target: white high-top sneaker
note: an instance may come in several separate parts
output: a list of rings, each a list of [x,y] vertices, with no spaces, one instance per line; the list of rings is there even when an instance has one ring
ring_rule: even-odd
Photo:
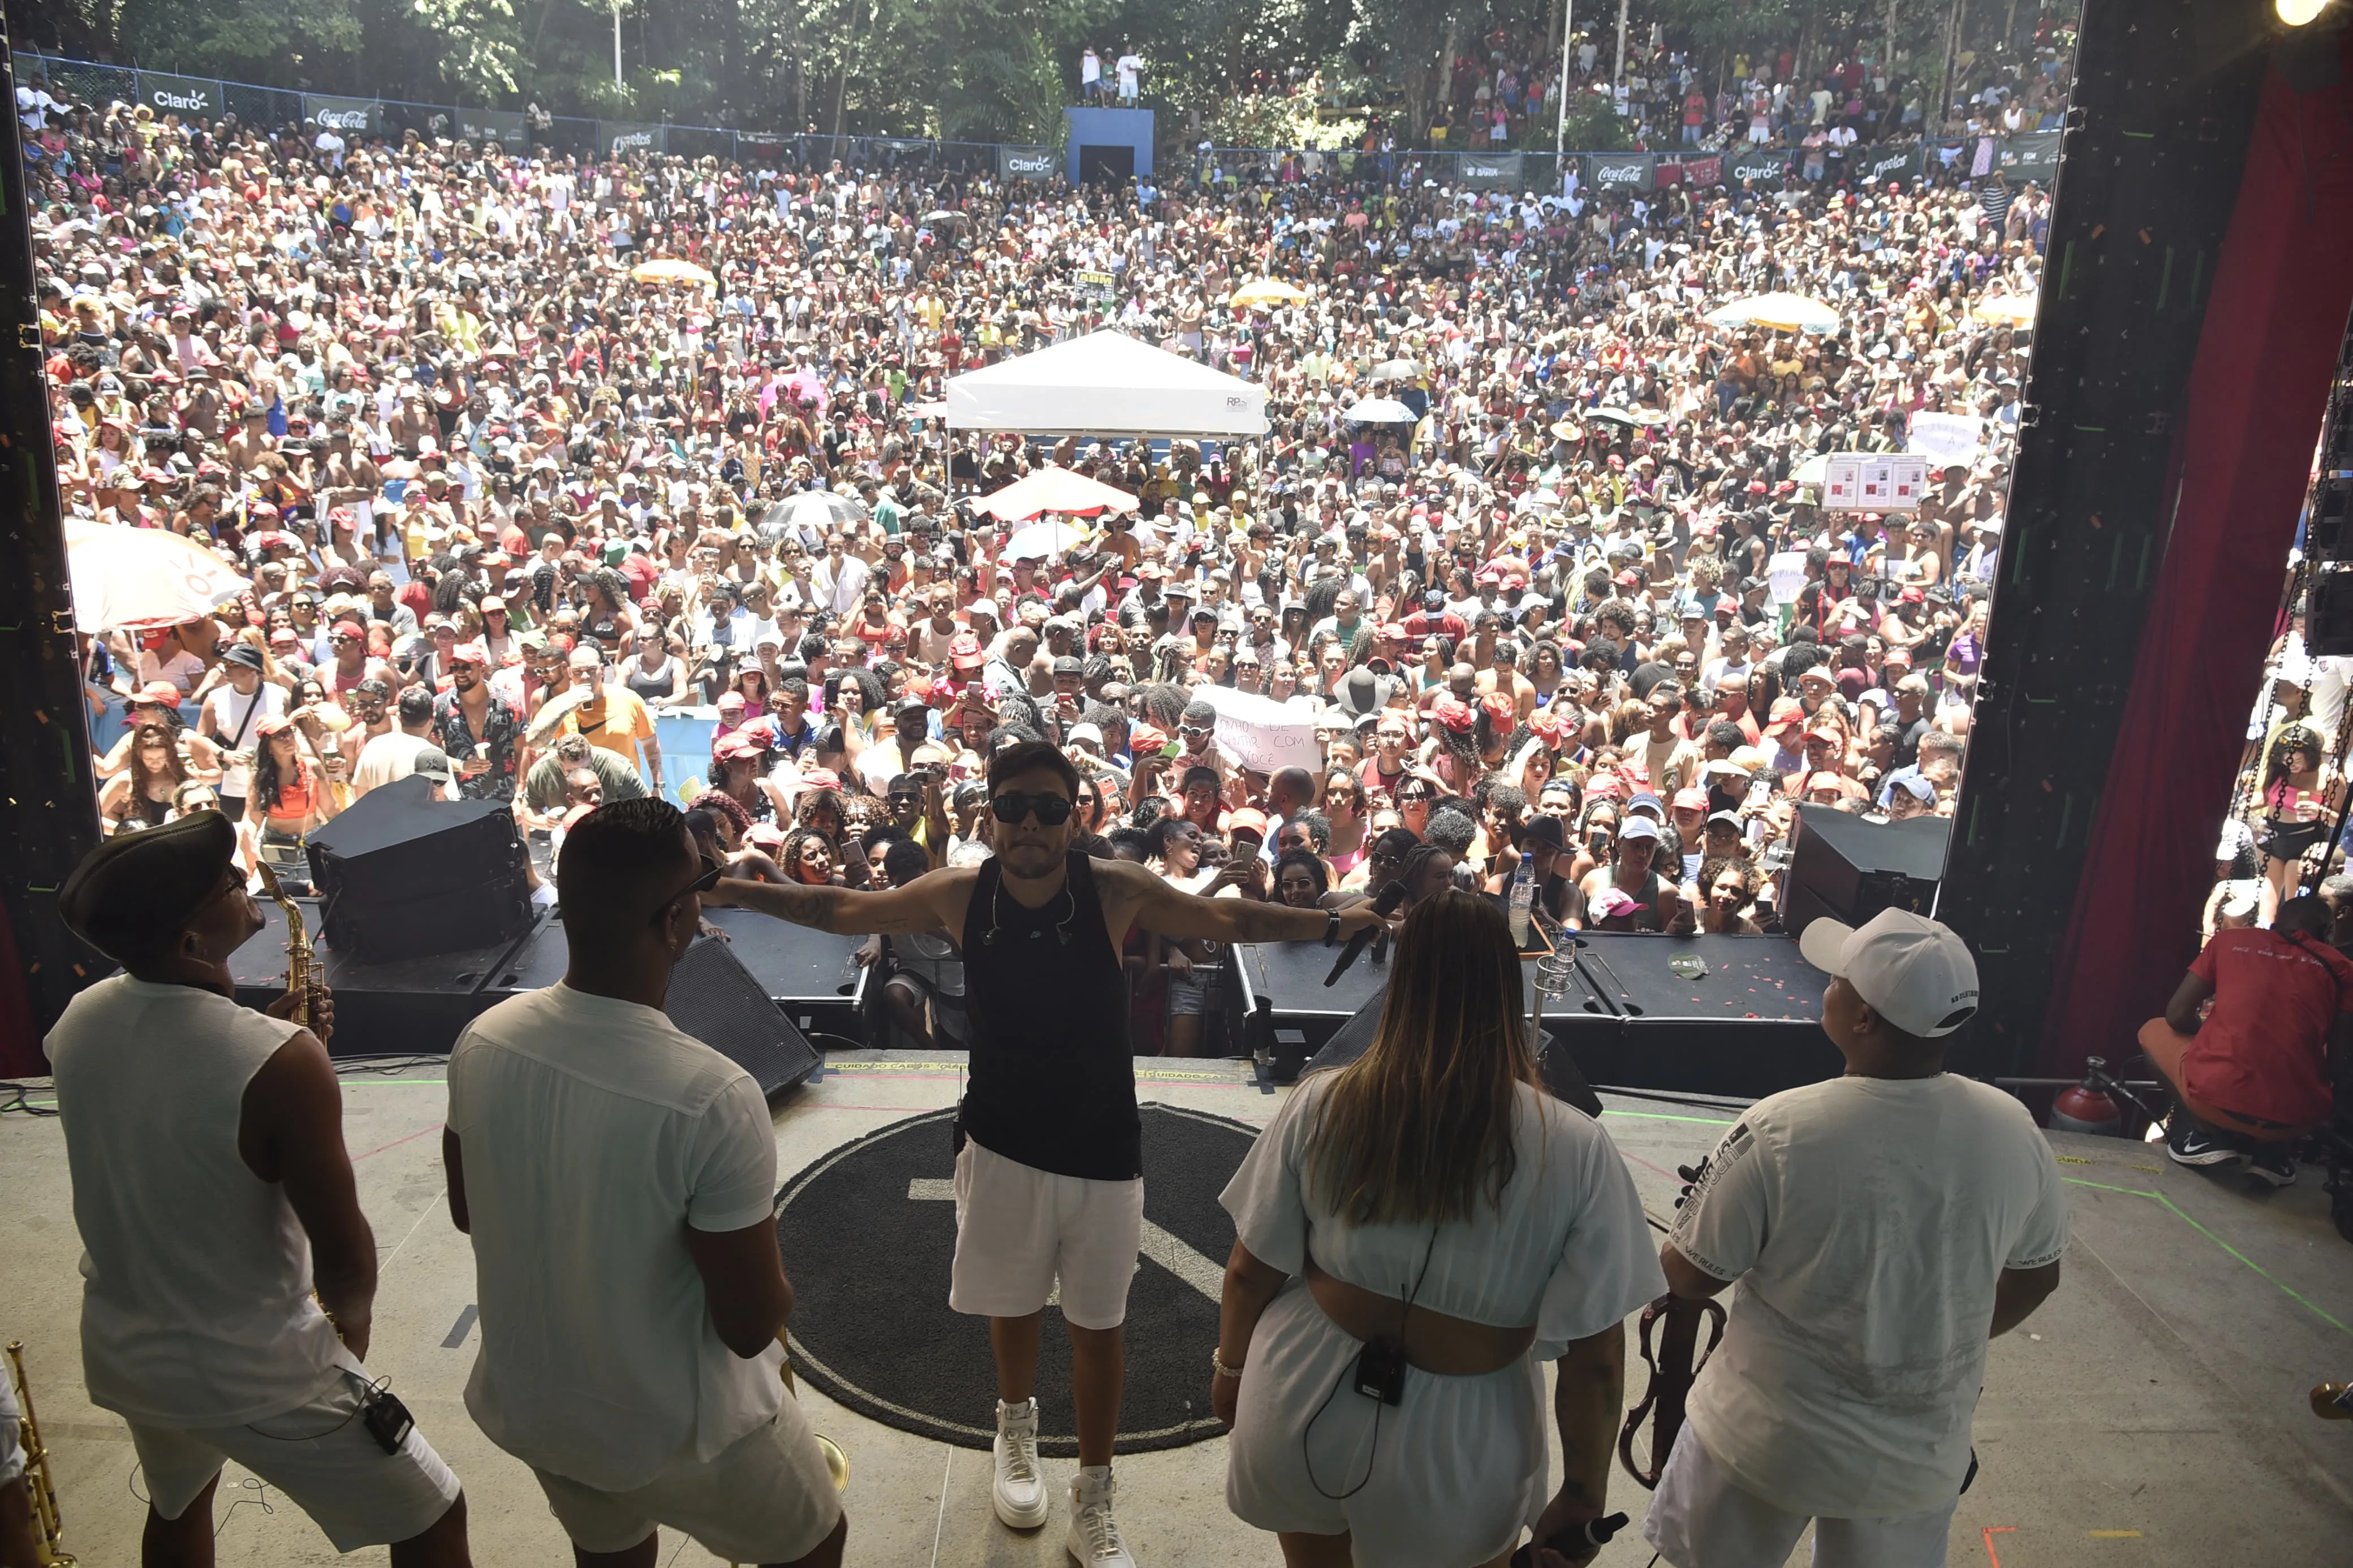
[[[1125,1545],[1113,1512],[1115,1486],[1111,1467],[1083,1468],[1071,1484],[1071,1518],[1066,1539],[1066,1552],[1084,1568],[1134,1568],[1134,1562]]]
[[[1037,1443],[1038,1408],[1034,1396],[1017,1406],[999,1401],[997,1406],[997,1434],[993,1444],[994,1469],[992,1499],[996,1513],[1002,1522],[1014,1529],[1034,1529],[1045,1522],[1050,1507],[1039,1467]]]

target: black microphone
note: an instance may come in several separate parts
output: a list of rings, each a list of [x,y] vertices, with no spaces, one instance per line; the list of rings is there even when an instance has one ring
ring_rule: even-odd
[[[1572,1553],[1580,1546],[1598,1547],[1606,1543],[1630,1521],[1627,1514],[1620,1512],[1587,1521],[1577,1534],[1564,1532],[1540,1543],[1532,1542],[1516,1549],[1510,1561],[1510,1568],[1532,1568],[1539,1546],[1567,1554]]]
[[[1324,984],[1327,988],[1335,985],[1376,938],[1387,929],[1383,924],[1373,924],[1357,931],[1343,950]],[[1404,879],[1400,878],[1388,882],[1373,900],[1374,910],[1385,919],[1395,912],[1406,897],[1407,886]]]

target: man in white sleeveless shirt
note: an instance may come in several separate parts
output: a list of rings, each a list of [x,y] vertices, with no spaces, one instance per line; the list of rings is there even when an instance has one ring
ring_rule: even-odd
[[[236,830],[226,816],[209,812],[107,842],[84,859],[60,892],[60,912],[76,933],[127,969],[80,994],[48,1036],[84,1257],[83,1361],[91,1402],[127,1418],[150,1498],[142,1563],[206,1568],[215,1561],[212,1495],[224,1460],[233,1458],[301,1508],[342,1552],[389,1542],[394,1568],[468,1568],[465,1508],[457,1479],[364,1368],[377,1272],[374,1236],[359,1206],[341,1124],[341,1091],[322,1041],[332,1023],[324,991],[312,994],[317,1032],[290,1021],[300,997],[290,993],[263,1015],[236,1004],[228,958],[265,923],[234,862]]]

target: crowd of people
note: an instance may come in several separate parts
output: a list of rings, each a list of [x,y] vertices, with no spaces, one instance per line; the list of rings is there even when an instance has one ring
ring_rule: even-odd
[[[1642,931],[1775,929],[1778,874],[1800,805],[1893,818],[1952,810],[1998,561],[2025,334],[1975,307],[2036,288],[2048,199],[1956,177],[1526,195],[1319,178],[1286,184],[1096,187],[662,159],[592,163],[415,138],[324,148],[291,129],[185,121],[139,107],[34,103],[25,114],[58,470],[69,514],[187,534],[250,585],[207,619],[88,640],[92,710],[127,710],[124,738],[98,760],[109,824],[127,831],[217,806],[240,823],[242,856],[299,867],[304,837],[367,790],[417,772],[460,796],[505,800],[543,846],[601,803],[649,792],[677,800],[742,877],[868,887],[985,856],[981,776],[993,749],[1048,738],[1080,767],[1089,834],[1186,888],[1272,902],[1345,905],[1394,877],[1502,891],[1531,859],[1540,908],[1567,925]],[[1263,384],[1271,431],[1234,443],[942,435],[923,407],[956,373],[1108,326]],[[1008,528],[973,502],[1050,460],[1135,495],[1054,554],[1006,559]],[[1903,451],[1924,414],[1972,432],[1911,512],[1826,511],[1809,458]],[[1203,688],[1263,696],[1314,728],[1314,763],[1262,774],[1242,764]],[[1149,942],[1130,955],[1177,1050],[1199,1042],[1204,949]],[[1769,289],[1807,294],[1836,313],[1833,331],[1708,325],[1710,310]],[[708,752],[664,755],[656,721],[678,712],[710,717]],[[1262,275],[1296,282],[1304,300],[1240,307],[1229,296]],[[1354,425],[1345,411],[1371,392],[1406,404],[1412,423]],[[638,280],[649,258],[707,268],[712,286]]]

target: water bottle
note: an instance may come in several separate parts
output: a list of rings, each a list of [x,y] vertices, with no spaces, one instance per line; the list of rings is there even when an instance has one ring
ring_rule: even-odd
[[[1531,912],[1535,891],[1532,857],[1523,854],[1514,875],[1509,897],[1508,918],[1512,938],[1516,948],[1524,950],[1527,947],[1530,934]]]

